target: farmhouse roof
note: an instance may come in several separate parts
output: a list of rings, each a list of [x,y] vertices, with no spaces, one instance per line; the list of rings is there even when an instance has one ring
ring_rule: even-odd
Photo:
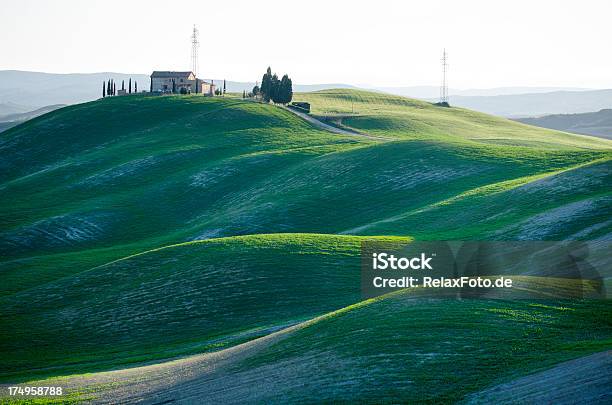
[[[151,77],[160,78],[174,78],[172,77],[187,78],[194,73],[190,71],[154,71],[151,75]]]

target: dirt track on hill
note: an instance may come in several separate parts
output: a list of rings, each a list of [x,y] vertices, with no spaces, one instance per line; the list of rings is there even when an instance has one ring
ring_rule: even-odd
[[[330,132],[343,135],[354,136],[358,136],[363,137],[374,140],[381,140],[388,141],[393,139],[384,137],[380,137],[366,134],[354,131],[333,126],[323,122],[317,119],[310,115],[296,110],[288,107],[284,107],[286,110],[291,112],[307,121],[317,127]]]

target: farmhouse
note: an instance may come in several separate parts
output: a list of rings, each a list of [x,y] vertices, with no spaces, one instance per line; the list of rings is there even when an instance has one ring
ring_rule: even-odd
[[[151,75],[151,87],[150,91],[154,93],[170,93],[189,94],[193,93],[209,95],[214,95],[215,85],[213,84],[197,78],[193,72],[189,71],[154,71]]]

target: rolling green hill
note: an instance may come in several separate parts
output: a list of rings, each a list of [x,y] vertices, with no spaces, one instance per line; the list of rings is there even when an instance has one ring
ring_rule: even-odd
[[[268,333],[274,330],[360,301],[359,260],[361,237],[329,235],[283,234],[222,238],[186,243],[152,251],[117,261],[15,294],[0,301],[3,311],[0,340],[4,349],[0,378],[25,369],[42,373],[59,370],[99,369],[106,366],[221,348]],[[44,354],[30,351],[40,341],[46,342]],[[409,241],[405,238],[369,238],[381,241]]]
[[[322,401],[374,401],[382,397],[389,400],[428,403],[454,402],[497,383],[508,381],[563,361],[609,348],[612,328],[609,322],[611,307],[607,301],[546,299],[533,301],[519,300],[453,300],[423,297],[406,290],[355,304],[285,329],[263,328],[222,340],[214,340],[207,346],[193,344],[187,347],[195,351],[213,350],[210,354],[199,355],[137,368],[32,381],[34,385],[62,385],[75,400],[98,399],[111,402],[137,402],[153,398],[159,402],[175,400],[196,401],[201,398],[220,403],[237,402],[299,402],[301,398],[318,398]],[[91,370],[91,365],[80,360],[71,366],[75,371]],[[179,334],[165,332],[164,353],[169,353],[167,342]],[[96,367],[118,365],[120,360],[113,356],[114,362],[100,363]],[[131,361],[147,359],[159,354],[154,351],[147,356],[133,357]],[[76,356],[81,348],[94,353],[91,348],[77,346],[72,354]],[[111,357],[98,348],[95,355]],[[38,369],[39,376],[51,370]],[[133,345],[140,351],[146,346]],[[297,282],[293,291],[300,291]],[[149,336],[146,343],[156,338]],[[225,295],[218,297],[223,303]],[[294,313],[300,306],[293,306]],[[261,335],[266,337],[249,340]]]
[[[389,402],[450,403],[458,401],[466,394],[518,375],[596,350],[609,349],[610,326],[604,320],[612,314],[610,305],[604,302],[586,304],[548,301],[543,303],[467,300],[461,301],[419,300],[402,293],[332,314],[249,357],[230,366],[228,370],[201,379],[196,383],[183,387],[223,402],[237,394],[251,402],[297,401],[301,398],[317,398],[323,402],[343,401],[376,402],[382,397]],[[243,380],[260,387],[253,391],[245,390],[242,385]],[[282,379],[274,379],[275,369],[287,369]],[[598,346],[587,343],[600,340]],[[214,387],[231,387],[225,391]]]
[[[377,135],[407,139],[440,139],[447,142],[452,141],[466,140],[483,144],[526,146],[559,150],[564,147],[592,148],[597,149],[601,148],[610,149],[610,143],[593,138],[524,125],[509,120],[462,108],[441,108],[427,102],[403,97],[357,90],[335,89],[309,93],[296,94],[294,100],[311,102],[311,113],[319,115],[340,118],[341,122],[350,127]]]
[[[602,213],[611,205],[601,185],[607,181],[611,142],[540,129],[460,109],[439,108],[418,101],[371,93],[343,90],[335,97],[333,92],[308,93],[315,110],[326,111],[351,95],[370,111],[354,117],[357,121],[379,118],[394,123],[396,129],[366,128],[371,132],[398,140],[386,142],[323,132],[278,107],[231,99],[210,99],[199,97],[120,97],[64,108],[16,127],[0,136],[1,169],[0,198],[0,268],[5,278],[1,293],[5,294],[151,248],[185,241],[244,234],[296,232],[414,235],[421,239],[513,236],[520,232],[507,229],[508,225],[573,206]],[[556,197],[543,200],[529,193],[508,218],[490,219],[505,209],[501,190],[516,196],[530,183],[543,184],[546,176],[571,176],[572,170],[594,170],[589,163],[602,168],[590,188],[579,194],[558,187],[542,191]],[[588,230],[599,217],[595,216],[582,230],[580,221],[570,234],[541,232],[537,239],[562,238]],[[420,218],[413,213],[435,211],[435,220],[415,226],[402,218]],[[485,203],[484,210],[474,208],[457,217],[457,206]],[[404,124],[426,122],[428,130],[416,134]],[[610,232],[610,223],[595,230],[604,235]],[[456,128],[448,122],[461,121]],[[498,140],[491,144],[492,133]]]
[[[233,359],[231,373],[213,377],[226,383],[235,374],[257,382],[261,389],[251,400],[287,400],[315,392],[317,385],[304,380],[315,372],[329,385],[321,393],[328,399],[373,398],[384,393],[395,399],[453,400],[495,382],[550,364],[610,347],[609,303],[591,301],[545,302],[555,308],[534,307],[532,302],[464,302],[393,296],[360,305],[359,244],[364,240],[516,240],[610,239],[612,141],[537,128],[459,108],[446,108],[396,96],[352,90],[330,90],[294,96],[311,104],[316,117],[375,137],[340,135],[320,130],[281,107],[236,99],[191,96],[117,97],[63,108],[0,133],[0,356],[0,381],[11,381],[95,371],[228,348],[323,315],[323,319],[289,334],[288,338],[241,363]],[[265,394],[267,371],[296,366],[278,398]],[[442,377],[451,381],[448,392],[408,394],[408,381],[436,383]],[[456,370],[474,371],[478,364],[487,364],[486,373],[457,392]],[[385,366],[404,386],[383,378]],[[472,360],[466,355],[479,340],[483,344]],[[448,342],[458,336],[467,343],[463,349]],[[421,354],[412,350],[426,343]],[[506,333],[491,325],[508,327]]]

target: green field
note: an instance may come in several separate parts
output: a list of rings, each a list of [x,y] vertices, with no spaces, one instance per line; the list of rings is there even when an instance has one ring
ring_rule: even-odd
[[[403,97],[357,90],[334,89],[298,94],[293,98],[297,101],[306,101],[311,103],[313,115],[339,119],[340,123],[352,128],[375,135],[400,139],[440,140],[447,142],[471,141],[479,144],[524,146],[558,150],[567,147],[601,149],[610,149],[610,143],[605,140],[529,126],[505,119],[461,108],[448,108],[438,107],[427,102]]]
[[[609,302],[584,300],[511,301],[430,299],[403,293],[360,305],[359,245],[365,240],[609,240],[612,233],[612,142],[533,127],[463,109],[438,107],[412,99],[355,90],[328,90],[294,95],[294,100],[310,102],[315,117],[379,138],[335,134],[320,130],[280,107],[236,99],[187,96],[110,98],[56,110],[0,134],[0,354],[0,382],[20,382],[56,376],[68,376],[229,348],[322,315],[330,314],[291,333],[288,337],[210,377],[223,387],[254,380],[261,389],[241,394],[246,401],[290,401],[316,394],[327,401],[386,398],[392,401],[454,401],[483,388],[571,358],[611,348],[612,328]],[[289,370],[276,391],[268,385],[284,367]],[[446,388],[433,390],[431,386],[447,380]]]
[[[398,294],[322,320],[236,365],[222,377],[228,386],[246,380],[265,386],[247,399],[255,401],[274,402],[280,400],[299,401],[300,397],[317,398],[327,403],[335,400],[377,402],[383,397],[388,403],[405,402],[456,402],[465,395],[493,384],[593,351],[609,349],[612,309],[609,303],[550,301],[535,303],[520,301],[500,301],[472,300],[454,301],[430,299],[417,301],[408,294]],[[287,377],[274,382],[274,370],[287,366]],[[305,387],[297,392],[293,389],[296,385]]]
[[[360,301],[360,282],[358,268],[361,237],[349,236],[297,234],[277,234],[212,239],[173,246],[124,259],[7,297],[0,301],[4,312],[2,323],[12,328],[2,328],[0,340],[10,345],[13,350],[3,355],[3,366],[12,374],[26,368],[44,369],[49,367],[79,370],[83,367],[100,368],[106,366],[112,357],[115,364],[223,348],[241,341],[264,335],[271,331]],[[40,340],[46,342],[44,353],[31,350]],[[373,240],[409,241],[405,238],[369,238]]]

